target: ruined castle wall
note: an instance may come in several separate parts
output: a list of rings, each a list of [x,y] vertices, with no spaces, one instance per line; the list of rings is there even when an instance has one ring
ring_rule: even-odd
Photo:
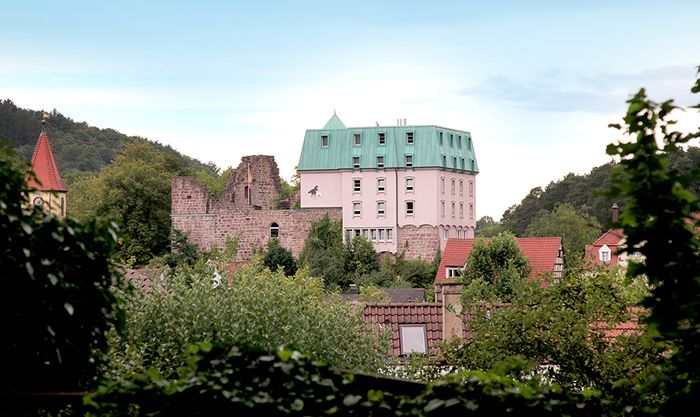
[[[330,220],[339,220],[343,217],[340,209],[306,209],[284,210],[257,210],[248,208],[226,210],[215,214],[172,214],[173,226],[187,234],[190,241],[196,245],[202,250],[207,250],[214,246],[223,247],[227,236],[231,237],[238,236],[238,251],[236,260],[245,260],[249,258],[255,249],[265,247],[270,237],[271,227],[274,222],[278,227],[278,238],[282,246],[292,251],[293,255],[298,258],[301,252],[313,221],[319,220],[328,213]]]
[[[440,245],[439,229],[435,226],[427,225],[422,225],[418,227],[413,225],[406,225],[398,229],[397,237],[398,241],[398,253],[404,252],[407,259],[421,258],[430,262],[434,257]]]
[[[242,208],[255,206],[265,209],[274,209],[274,199],[279,197],[281,191],[279,183],[279,170],[273,156],[263,155],[243,156],[240,164],[231,174],[228,179],[220,203],[220,209],[233,207]],[[250,171],[252,181],[250,189],[250,198],[247,197],[248,179],[248,167]]]
[[[210,194],[206,186],[202,184],[190,177],[182,177],[176,176],[171,179],[171,199],[172,204],[171,209],[171,214],[192,214],[197,213],[206,214],[212,211],[215,201],[214,197]]]

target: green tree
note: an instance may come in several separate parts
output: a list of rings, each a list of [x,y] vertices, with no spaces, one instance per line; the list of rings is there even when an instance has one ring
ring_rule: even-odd
[[[291,252],[287,249],[281,246],[276,238],[274,238],[269,240],[264,254],[263,263],[269,268],[274,271],[281,267],[286,275],[291,276],[295,274],[297,269],[297,264]]]
[[[122,233],[118,246],[118,253],[126,264],[141,265],[146,264],[151,258],[163,254],[168,250],[170,243],[171,186],[170,181],[172,176],[186,173],[180,161],[157,150],[153,146],[146,143],[133,143],[125,147],[112,164],[102,169],[99,174],[78,180],[69,186],[68,197],[71,213],[80,219],[87,220],[99,215],[106,216],[118,224]]]
[[[342,238],[342,226],[340,222],[336,221],[331,221],[327,215],[320,220],[312,223],[310,231],[300,255],[300,264],[308,268],[311,276],[322,278],[328,287],[339,286],[347,281],[345,269],[345,261],[344,248]]]
[[[208,191],[216,198],[220,198],[223,192],[230,175],[234,169],[230,166],[220,173],[218,168],[214,167],[196,170],[193,177],[201,183],[207,186]]]
[[[108,378],[120,381],[132,374],[144,374],[152,367],[166,377],[174,377],[178,368],[185,365],[187,346],[201,342],[220,343],[227,346],[244,345],[270,350],[282,345],[294,345],[317,360],[324,360],[336,366],[348,369],[377,370],[382,364],[388,347],[375,329],[363,323],[360,311],[354,311],[339,299],[327,297],[322,280],[308,276],[306,272],[300,271],[294,276],[288,276],[281,270],[273,271],[258,265],[236,269],[230,279],[216,281],[215,276],[217,271],[211,266],[200,264],[199,268],[187,271],[182,270],[166,279],[152,282],[150,291],[125,294],[126,330],[123,336],[113,335],[110,345],[110,366],[105,371]]]
[[[610,125],[621,130],[628,137],[608,146],[607,153],[621,158],[615,173],[611,196],[627,198],[627,203],[620,217],[620,224],[626,237],[625,249],[639,251],[645,258],[644,262],[629,264],[628,273],[630,277],[647,276],[653,293],[644,300],[644,306],[651,309],[650,324],[651,336],[666,349],[665,356],[671,358],[660,366],[658,375],[650,380],[647,389],[648,396],[663,393],[665,402],[660,412],[665,415],[679,415],[687,411],[687,407],[700,393],[700,319],[700,244],[698,237],[696,216],[700,209],[700,199],[690,190],[700,177],[700,169],[696,166],[688,175],[670,167],[668,156],[674,154],[691,141],[700,137],[700,129],[687,133],[675,130],[674,114],[678,109],[672,100],[656,103],[647,98],[645,90],[641,90],[628,101],[629,107],[623,119],[625,125]],[[698,76],[691,91],[700,94],[700,66]]]
[[[563,244],[568,261],[579,262],[583,260],[585,245],[594,242],[600,235],[602,231],[601,226],[594,217],[576,210],[572,205],[565,203],[557,205],[553,211],[549,212],[544,211],[537,215],[527,228],[525,235],[531,237],[545,237],[554,236],[563,238]]]
[[[2,378],[0,393],[44,391],[65,391],[87,389],[95,386],[97,375],[96,371],[103,358],[98,352],[105,349],[107,340],[105,333],[111,324],[120,329],[121,310],[117,307],[112,288],[120,283],[110,256],[116,244],[116,233],[111,223],[93,219],[83,224],[69,218],[63,221],[39,211],[29,204],[23,167],[16,167],[7,151],[0,148],[0,287],[0,315],[3,325],[3,341],[0,345],[0,371]]]
[[[490,301],[510,301],[521,282],[527,279],[530,272],[529,262],[518,246],[515,238],[511,234],[503,233],[488,241],[479,238],[475,244],[466,263],[463,275],[465,286],[465,295],[477,291],[482,295],[485,291],[491,294]],[[467,304],[473,301],[470,296],[465,298]]]

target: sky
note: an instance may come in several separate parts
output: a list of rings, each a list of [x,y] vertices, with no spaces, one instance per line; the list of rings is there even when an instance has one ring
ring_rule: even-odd
[[[654,100],[674,98],[683,106],[699,102],[688,93],[700,60],[700,1],[563,1],[314,1],[30,1],[0,1],[0,99],[10,99],[21,108],[56,110],[75,120],[168,144],[185,154],[221,167],[237,166],[244,155],[261,154],[274,155],[283,177],[291,178],[300,153],[305,130],[321,128],[335,111],[348,127],[395,125],[398,118],[407,118],[407,125],[437,125],[471,132],[478,165],[476,215],[499,219],[506,208],[518,203],[533,187],[544,186],[570,173],[583,174],[610,160],[604,149],[620,135],[606,126],[621,119],[627,98],[643,86]],[[699,126],[693,114],[681,115],[681,126]]]

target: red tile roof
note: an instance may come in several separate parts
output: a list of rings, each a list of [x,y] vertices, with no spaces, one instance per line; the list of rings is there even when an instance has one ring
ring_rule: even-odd
[[[380,330],[391,328],[391,333],[390,338],[391,344],[389,353],[393,355],[401,355],[399,325],[404,324],[424,324],[426,328],[426,333],[428,350],[432,354],[436,354],[439,347],[442,342],[442,321],[443,315],[441,303],[404,303],[378,304],[370,303],[365,306],[363,312],[363,321],[370,323],[376,323]]]
[[[532,238],[517,238],[516,241],[524,256],[528,258],[531,268],[530,279],[536,278],[546,273],[553,273],[562,243],[562,237],[536,237]],[[456,267],[463,268],[475,244],[478,239],[449,239],[446,245],[443,256],[436,275],[435,282],[447,280],[445,273],[445,267]],[[490,238],[484,240],[490,243]]]
[[[42,130],[34,150],[31,163],[31,169],[36,175],[38,182],[30,178],[28,181],[28,186],[42,191],[68,191],[60,174],[55,161],[47,135]]]

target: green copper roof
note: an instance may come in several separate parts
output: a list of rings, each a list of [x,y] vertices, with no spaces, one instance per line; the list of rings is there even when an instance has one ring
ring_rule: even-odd
[[[346,127],[344,124],[334,112],[333,116],[332,116],[323,128],[324,129],[332,130],[339,129],[346,129]]]
[[[298,168],[299,171],[353,169],[354,157],[359,157],[359,169],[379,169],[378,157],[382,157],[384,168],[441,168],[478,173],[478,168],[470,132],[434,126],[402,126],[351,128],[346,128],[335,114],[322,129],[311,129],[306,131]],[[412,165],[407,165],[407,159],[411,160]],[[384,143],[380,143],[382,134]],[[410,143],[411,134],[413,143]]]

